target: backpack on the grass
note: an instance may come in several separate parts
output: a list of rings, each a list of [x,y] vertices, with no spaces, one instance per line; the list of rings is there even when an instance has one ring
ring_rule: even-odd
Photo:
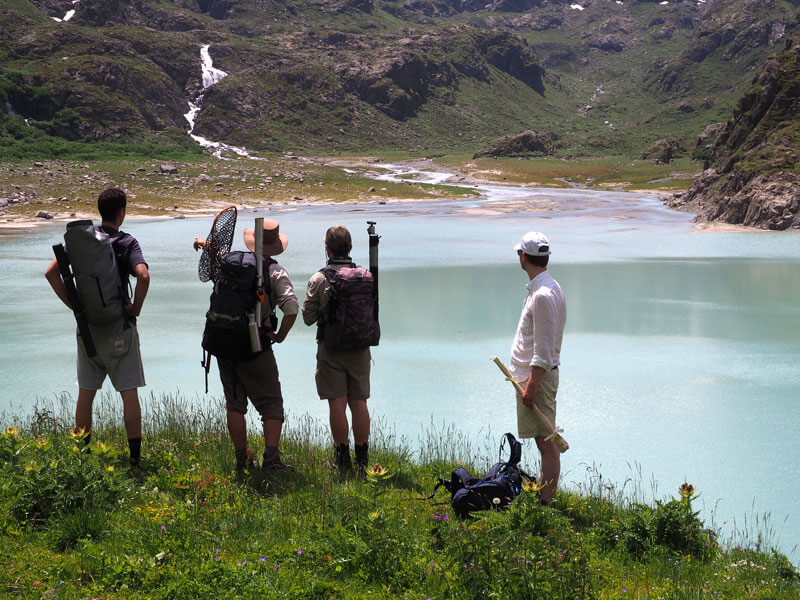
[[[257,354],[252,352],[248,326],[251,313],[255,312],[257,297],[257,272],[255,255],[251,252],[232,251],[221,254],[214,278],[214,288],[210,298],[210,307],[207,313],[202,342],[202,347],[210,354],[220,358],[241,361],[252,360]],[[271,317],[266,322],[273,327],[274,307],[267,306],[266,310]],[[265,296],[269,299],[269,277],[265,276]],[[264,267],[266,273],[274,260],[265,258]],[[265,328],[258,324],[263,344]]]
[[[451,504],[458,517],[467,518],[471,512],[490,509],[501,510],[507,508],[521,492],[523,477],[535,482],[535,479],[520,469],[518,465],[521,459],[522,444],[510,433],[506,433],[500,447],[501,457],[506,440],[510,446],[510,455],[508,461],[501,460],[492,466],[488,473],[481,478],[476,478],[463,467],[454,470],[449,481],[440,477],[429,499],[434,496],[439,487],[444,487],[451,493]]]
[[[373,275],[369,270],[352,264],[338,269],[327,267],[321,270],[330,285],[330,294],[328,306],[319,330],[320,339],[329,350],[350,351],[358,350],[379,344],[380,330],[375,315],[375,287]]]

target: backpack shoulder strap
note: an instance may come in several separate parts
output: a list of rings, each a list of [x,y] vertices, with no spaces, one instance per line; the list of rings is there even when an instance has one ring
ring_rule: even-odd
[[[506,461],[508,464],[518,468],[518,464],[521,460],[522,444],[517,440],[513,434],[509,432],[504,436],[500,446],[500,460],[503,460],[502,454],[506,441],[508,441],[510,448],[510,452],[508,460]]]

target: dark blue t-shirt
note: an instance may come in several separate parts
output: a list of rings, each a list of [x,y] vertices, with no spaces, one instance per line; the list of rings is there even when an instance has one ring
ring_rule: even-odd
[[[116,257],[121,281],[124,286],[128,285],[129,276],[134,275],[134,268],[139,264],[147,264],[144,259],[139,243],[133,236],[107,225],[102,225],[98,227],[112,238],[112,244]]]

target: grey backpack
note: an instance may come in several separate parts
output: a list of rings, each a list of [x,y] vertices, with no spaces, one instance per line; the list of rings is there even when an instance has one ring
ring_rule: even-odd
[[[112,244],[112,237],[92,224],[89,220],[68,222],[64,238],[68,256],[73,270],[78,293],[89,323],[96,326],[105,326],[121,320],[125,315],[124,306],[128,302],[127,291],[122,285],[115,253]]]

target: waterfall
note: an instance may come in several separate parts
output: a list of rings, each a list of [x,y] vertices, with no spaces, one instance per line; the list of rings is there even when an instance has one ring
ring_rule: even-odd
[[[189,124],[188,134],[203,147],[212,150],[212,154],[218,158],[223,158],[222,154],[227,151],[232,152],[240,156],[257,159],[248,153],[246,149],[226,144],[222,142],[215,142],[193,133],[197,116],[201,109],[203,99],[208,88],[217,83],[227,75],[227,73],[214,67],[209,51],[210,44],[206,44],[200,48],[202,89],[195,99],[189,101],[189,112],[183,115]]]
[[[76,12],[75,8],[71,8],[73,9],[68,10],[62,18],[54,17],[50,17],[54,20],[58,22],[67,22],[74,16]],[[72,0],[72,6],[74,7],[81,0]]]

